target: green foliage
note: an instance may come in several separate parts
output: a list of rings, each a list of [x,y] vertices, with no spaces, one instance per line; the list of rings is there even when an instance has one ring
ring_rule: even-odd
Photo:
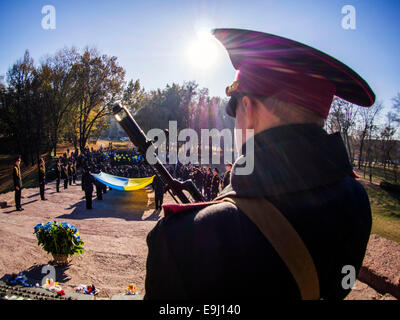
[[[84,252],[83,245],[84,243],[81,239],[77,228],[65,222],[59,223],[54,221],[44,224],[40,223],[35,226],[34,231],[36,235],[38,241],[38,245],[41,245],[46,252],[52,254],[63,254],[71,256],[77,254],[81,254]]]
[[[40,155],[56,148],[60,138],[66,138],[82,149],[92,135],[98,137],[107,125],[104,119],[115,101],[120,100],[123,89],[125,70],[118,65],[116,57],[100,54],[97,50],[87,48],[81,53],[74,48],[59,50],[55,55],[48,57],[37,67],[27,50],[24,56],[10,67],[4,84],[0,78],[0,117],[1,133],[12,139],[17,153],[21,154],[24,161],[32,164],[39,159]]]

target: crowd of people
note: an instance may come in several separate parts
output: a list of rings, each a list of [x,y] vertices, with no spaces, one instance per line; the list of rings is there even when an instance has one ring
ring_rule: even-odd
[[[229,184],[230,176],[232,165],[230,162],[225,165],[225,173],[221,176],[218,168],[203,167],[198,165],[189,164],[185,165],[179,163],[175,166],[168,166],[169,171],[173,176],[179,180],[183,180],[191,179],[207,201],[213,200],[218,194],[223,189]]]
[[[92,173],[97,173],[104,172],[112,175],[129,178],[142,178],[151,176],[155,174],[153,169],[138,152],[134,151],[124,152],[101,148],[97,150],[87,148],[82,152],[76,149],[73,152],[68,149],[57,160],[55,169],[56,183],[56,192],[60,193],[60,186],[62,183],[65,190],[70,186],[77,183],[78,178],[78,174],[81,175],[81,183],[82,189],[85,193],[86,203],[86,209],[92,209],[92,195],[95,187],[97,199],[102,200],[102,195],[107,192],[107,186],[102,183],[93,177]],[[189,163],[185,165],[179,163],[175,165],[166,165],[167,169],[174,178],[182,181],[192,179],[196,186],[207,201],[213,200],[218,194],[223,189],[229,184],[230,174],[232,166],[229,162],[225,167],[226,171],[221,177],[218,168],[212,169]],[[22,211],[21,201],[22,177],[20,168],[21,158],[18,156],[14,164],[13,173],[16,210]],[[156,209],[160,209],[163,202],[163,196],[167,189],[161,179],[157,175],[152,184],[155,194],[155,198]],[[46,167],[45,161],[41,157],[39,165],[39,184],[41,200],[45,201]]]

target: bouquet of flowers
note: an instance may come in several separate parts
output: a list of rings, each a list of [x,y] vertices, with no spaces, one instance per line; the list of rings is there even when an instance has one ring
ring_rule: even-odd
[[[42,245],[43,249],[48,253],[53,254],[56,260],[56,255],[71,256],[77,254],[81,254],[84,252],[83,245],[84,243],[81,239],[77,228],[69,223],[65,222],[58,223],[56,220],[52,222],[48,222],[45,224],[41,223],[37,224],[34,228],[34,233],[36,236],[38,241],[38,245]]]

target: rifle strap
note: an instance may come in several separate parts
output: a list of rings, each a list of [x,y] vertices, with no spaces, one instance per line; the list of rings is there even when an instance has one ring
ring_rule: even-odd
[[[233,204],[246,214],[246,215],[258,228],[263,234],[284,262],[294,278],[298,286],[302,300],[316,300],[320,299],[320,292],[318,275],[312,258],[306,246],[294,228],[286,218],[274,205],[264,198],[239,198],[228,197],[221,199]]]

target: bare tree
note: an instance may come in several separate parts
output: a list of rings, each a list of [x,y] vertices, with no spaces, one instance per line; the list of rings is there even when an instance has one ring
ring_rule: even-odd
[[[360,170],[363,159],[363,154],[364,150],[365,140],[372,135],[369,134],[374,130],[375,126],[375,122],[377,118],[383,107],[382,103],[378,102],[373,105],[372,107],[368,108],[361,108],[359,115],[360,120],[359,145],[359,151],[358,168]]]
[[[358,112],[359,107],[339,98],[335,97],[332,103],[330,112],[327,119],[325,126],[329,133],[340,132],[346,147],[348,154],[350,162],[353,163],[354,159],[354,152],[351,141],[356,125],[357,118]]]

